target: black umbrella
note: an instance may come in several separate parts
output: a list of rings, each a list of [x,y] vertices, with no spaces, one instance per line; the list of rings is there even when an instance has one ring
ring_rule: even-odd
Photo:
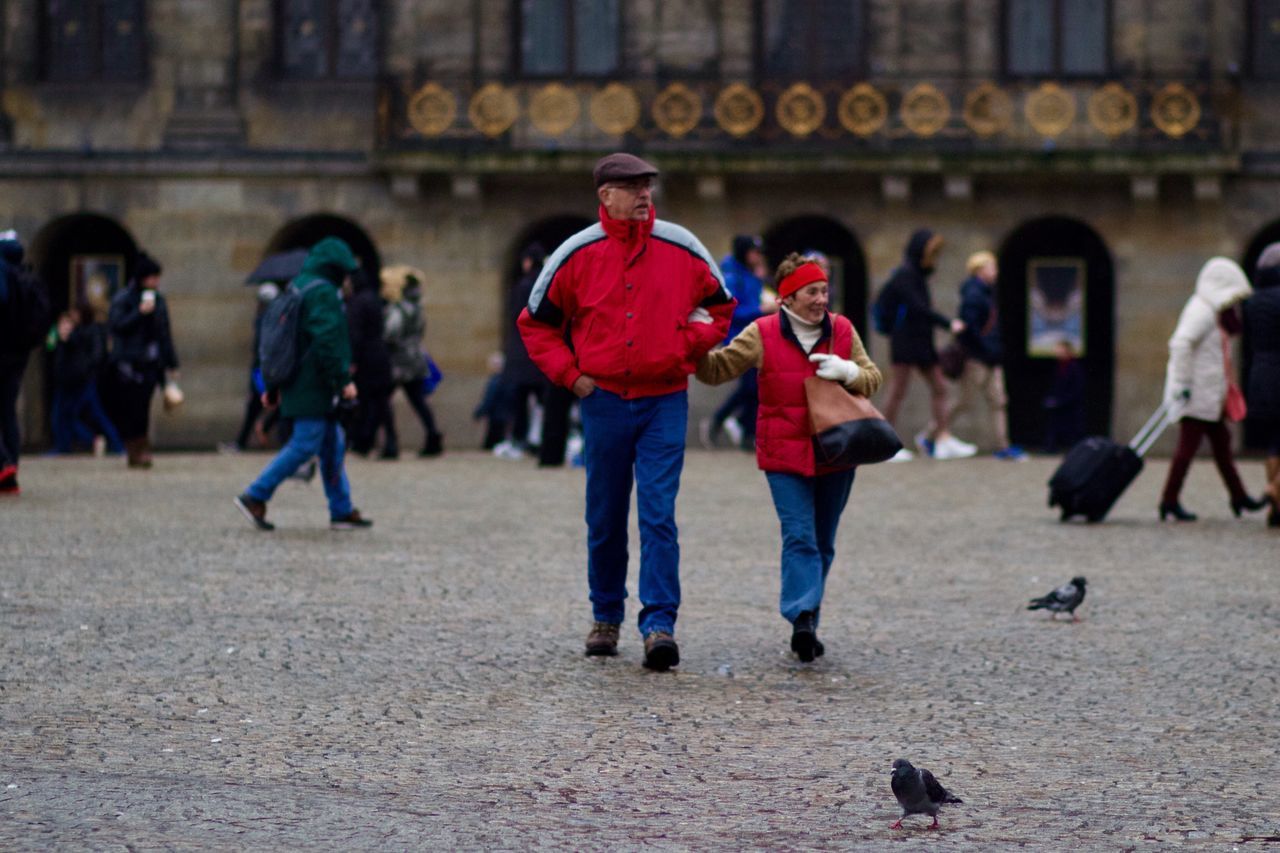
[[[288,282],[299,274],[309,253],[307,249],[300,248],[270,255],[263,259],[245,280],[245,285],[255,285],[268,282],[280,284]]]

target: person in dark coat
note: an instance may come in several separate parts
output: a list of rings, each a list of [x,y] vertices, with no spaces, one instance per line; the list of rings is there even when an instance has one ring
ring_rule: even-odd
[[[251,364],[245,408],[241,425],[234,442],[230,445],[220,445],[219,450],[231,452],[248,450],[251,435],[264,411],[261,397],[265,389],[261,383],[259,348],[260,343],[263,318],[267,307],[280,293],[280,285],[274,282],[262,282],[257,289],[257,305],[253,322],[253,338]],[[268,426],[264,424],[262,428],[264,434]]]
[[[733,239],[731,254],[721,260],[721,270],[729,291],[737,301],[725,345],[763,315],[761,308],[763,289],[763,243],[760,237],[749,235],[738,235]],[[757,372],[754,368],[743,373],[733,391],[710,417],[699,423],[700,442],[707,448],[714,447],[721,431],[730,431],[730,437],[743,450],[754,451],[758,402]]]
[[[1251,362],[1245,390],[1250,416],[1261,429],[1267,454],[1265,466],[1267,480],[1266,497],[1270,504],[1268,527],[1280,528],[1280,243],[1273,243],[1264,250],[1258,262],[1254,282],[1254,294],[1244,305],[1244,323],[1251,354]]]
[[[1049,454],[1072,447],[1084,434],[1085,372],[1069,340],[1059,340],[1055,347],[1056,359],[1054,382],[1042,402],[1046,417],[1045,438],[1043,448]]]
[[[943,238],[927,229],[919,229],[911,236],[905,249],[902,264],[894,270],[877,300],[877,308],[890,323],[891,365],[888,381],[888,395],[883,412],[889,423],[895,423],[908,389],[913,371],[918,371],[929,385],[931,396],[932,422],[928,428],[916,435],[916,443],[922,452],[939,459],[962,458],[976,454],[976,447],[953,437],[949,429],[947,391],[933,338],[935,328],[947,329],[958,335],[965,329],[964,323],[958,319],[953,320],[933,309],[928,282],[943,244]],[[894,459],[898,461],[909,460],[913,454],[904,448]]]
[[[84,303],[59,318],[53,345],[54,398],[52,420],[55,453],[70,453],[75,441],[92,446],[95,434],[83,422],[87,419],[105,438],[111,453],[124,452],[122,440],[102,407],[97,390],[97,378],[107,356],[106,329],[95,321],[92,305]]]
[[[153,392],[167,379],[176,380],[179,365],[171,334],[167,303],[159,288],[162,267],[143,251],[135,259],[133,275],[127,287],[114,296],[109,309],[110,355],[108,413],[125,443],[130,468],[150,468],[152,463],[149,434],[150,410]]]
[[[378,287],[363,270],[357,269],[350,277],[350,294],[347,301],[347,311],[355,381],[358,391],[359,413],[351,444],[354,451],[362,455],[370,454],[375,444],[378,431],[386,426],[391,419],[390,396],[394,389],[389,351],[384,339],[384,310]]]
[[[398,265],[381,270],[381,294],[384,301],[384,337],[389,351],[393,385],[390,394],[394,394],[396,388],[401,389],[421,423],[424,434],[424,444],[418,455],[424,457],[439,456],[443,451],[443,437],[427,399],[428,358],[422,342],[426,331],[426,318],[422,303],[422,292],[425,276],[421,270],[405,265]],[[383,451],[384,458],[396,458],[399,452],[399,443],[393,414],[386,420],[386,438]]]
[[[30,351],[42,341],[49,321],[47,293],[42,284],[23,265],[24,248],[13,230],[0,233],[0,495],[17,496],[20,492],[18,481],[18,467],[21,439],[17,411],[17,402]]]
[[[551,384],[530,358],[515,323],[527,304],[546,257],[546,252],[540,243],[534,242],[525,248],[520,258],[521,276],[511,291],[508,307],[508,325],[504,339],[504,363],[502,385],[506,393],[505,403],[509,413],[505,420],[510,426],[508,452],[512,455],[522,455],[531,445],[529,439],[531,402],[545,404]]]

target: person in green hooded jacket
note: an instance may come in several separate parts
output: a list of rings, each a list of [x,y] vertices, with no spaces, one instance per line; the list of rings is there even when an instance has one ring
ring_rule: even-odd
[[[289,285],[304,292],[299,325],[301,359],[295,379],[280,389],[268,389],[262,402],[269,408],[279,404],[282,416],[295,421],[291,438],[259,476],[233,503],[260,530],[273,530],[275,526],[266,520],[266,507],[277,486],[313,457],[318,456],[333,529],[367,528],[372,525],[352,505],[344,464],[346,437],[337,417],[338,400],[355,400],[357,388],[351,379],[351,346],[340,291],[346,278],[358,268],[358,261],[346,242],[333,236],[319,241],[310,251],[301,272]]]

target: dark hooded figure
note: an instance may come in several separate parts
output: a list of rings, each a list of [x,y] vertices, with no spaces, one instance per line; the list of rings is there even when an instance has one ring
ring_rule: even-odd
[[[41,341],[48,326],[48,299],[45,287],[23,266],[24,248],[14,231],[0,233],[0,496],[15,496],[19,494],[18,467],[21,439],[17,411],[17,402],[30,351]]]
[[[516,326],[519,315],[528,302],[546,257],[546,251],[540,243],[535,242],[528,245],[520,255],[520,276],[511,291],[508,306],[508,324],[504,337],[504,365],[501,383],[507,393],[506,405],[510,408],[507,422],[511,425],[510,440],[514,448],[522,451],[529,445],[530,411],[530,398],[545,405],[551,384],[532,361]],[[566,434],[558,439],[562,445],[567,437],[568,418],[565,410],[563,430]]]
[[[976,453],[974,445],[960,441],[950,434],[946,383],[940,368],[933,338],[935,328],[947,329],[959,335],[965,324],[933,310],[927,278],[934,270],[944,239],[927,229],[920,229],[911,236],[905,249],[903,262],[891,275],[877,299],[877,310],[890,326],[891,362],[888,385],[889,391],[883,413],[891,423],[895,423],[914,371],[919,371],[930,387],[932,422],[926,429],[916,434],[916,442],[922,453],[940,459],[962,458]],[[893,459],[903,462],[913,457],[905,448]]]
[[[1265,465],[1268,483],[1265,496],[1271,505],[1267,523],[1271,527],[1280,527],[1280,242],[1268,246],[1260,257],[1254,279],[1254,293],[1244,305],[1244,325],[1251,358],[1246,390],[1249,415],[1260,428],[1267,454]]]
[[[350,275],[352,292],[347,301],[347,316],[349,327],[355,382],[358,390],[359,414],[351,443],[354,451],[363,455],[370,453],[375,443],[379,429],[384,428],[391,418],[390,396],[394,388],[393,384],[390,354],[383,335],[384,321],[384,307],[377,285],[361,268]]]

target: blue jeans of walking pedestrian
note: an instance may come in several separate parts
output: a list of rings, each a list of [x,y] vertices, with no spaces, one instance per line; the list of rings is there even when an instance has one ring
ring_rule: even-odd
[[[588,581],[595,620],[618,625],[624,620],[628,558],[628,524],[632,486],[636,486],[640,536],[639,629],[642,636],[654,631],[674,632],[680,598],[678,533],[675,518],[675,504],[684,457],[688,414],[687,391],[630,400],[599,388],[580,402],[586,473],[586,520],[588,528]]]
[[[268,502],[281,483],[313,457],[318,456],[323,483],[331,519],[348,516],[352,510],[349,483],[344,469],[345,434],[336,420],[325,418],[296,418],[293,423],[293,432],[287,443],[247,489],[245,494],[256,500]]]
[[[766,472],[782,535],[780,613],[791,623],[804,611],[816,612],[822,603],[826,579],[834,559],[836,534],[841,515],[848,501],[854,478],[854,469],[810,477],[787,473]]]
[[[105,412],[97,391],[96,382],[91,381],[83,385],[59,389],[55,392],[52,417],[52,428],[55,450],[59,453],[70,453],[75,442],[91,446],[96,434],[81,420],[86,417],[104,436],[112,453],[124,452],[124,445],[117,431]]]

